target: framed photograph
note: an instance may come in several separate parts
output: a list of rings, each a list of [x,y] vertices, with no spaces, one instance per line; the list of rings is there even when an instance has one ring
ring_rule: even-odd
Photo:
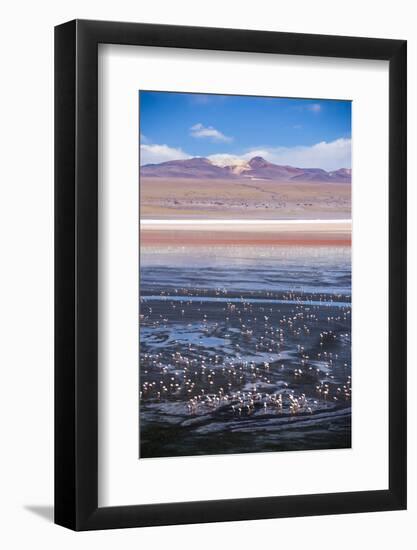
[[[55,373],[55,523],[76,530],[86,530],[406,509],[406,41],[77,20],[55,27],[56,354]]]

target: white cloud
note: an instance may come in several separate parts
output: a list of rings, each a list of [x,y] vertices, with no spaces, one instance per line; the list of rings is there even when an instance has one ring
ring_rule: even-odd
[[[223,166],[238,165],[246,165],[248,160],[245,156],[238,156],[231,154],[214,154],[207,157],[214,165],[225,167]]]
[[[172,160],[186,159],[191,157],[180,148],[172,148],[167,145],[151,144],[142,144],[140,148],[140,165],[151,164],[155,164]]]
[[[225,135],[220,131],[211,126],[207,127],[200,123],[197,123],[190,128],[190,133],[193,137],[200,138],[208,138],[218,142],[230,142],[234,139]]]
[[[317,113],[321,111],[321,105],[317,103],[311,103],[313,104],[308,104],[307,109],[315,113]]]
[[[321,168],[327,170],[334,170],[340,168],[351,168],[351,139],[345,138],[340,138],[330,142],[323,141],[311,146],[281,147],[275,148],[268,148],[257,150],[252,150],[245,154],[245,158],[251,158],[254,156],[261,156],[271,162],[282,165],[289,165],[302,168]]]
[[[237,165],[242,167],[253,157],[260,156],[273,163],[281,165],[288,165],[303,168],[321,168],[328,171],[351,167],[351,138],[340,138],[330,142],[323,141],[311,146],[279,147],[264,147],[257,149],[252,149],[240,155],[224,153],[209,155],[209,160],[218,166]],[[141,144],[141,165],[161,162],[191,158],[191,156],[180,148],[174,148],[167,145],[153,144]]]

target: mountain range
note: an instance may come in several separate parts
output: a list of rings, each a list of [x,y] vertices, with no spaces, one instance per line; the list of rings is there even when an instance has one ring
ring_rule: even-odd
[[[343,168],[333,171],[328,171],[317,168],[300,168],[274,164],[257,155],[246,162],[221,166],[203,157],[198,157],[182,160],[175,160],[154,164],[148,164],[140,167],[141,177],[175,178],[212,179],[239,179],[246,178],[254,180],[271,180],[291,182],[346,183],[351,183],[351,169]]]

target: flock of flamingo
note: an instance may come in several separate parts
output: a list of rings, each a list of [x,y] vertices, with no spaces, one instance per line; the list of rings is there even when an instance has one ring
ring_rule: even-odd
[[[285,293],[263,292],[247,292],[243,295],[233,294],[224,289],[210,291],[182,288],[173,292],[161,291],[156,295],[142,295],[140,309],[140,399],[142,407],[157,406],[166,403],[177,404],[179,414],[194,417],[213,415],[225,420],[254,417],[279,417],[291,419],[313,415],[317,412],[350,406],[351,394],[350,339],[350,297],[339,294],[309,294],[293,291]]]

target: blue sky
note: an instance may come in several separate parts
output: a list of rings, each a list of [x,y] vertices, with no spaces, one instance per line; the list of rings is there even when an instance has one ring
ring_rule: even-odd
[[[351,167],[351,101],[304,99],[271,98],[140,91],[141,164],[199,156],[207,157],[218,165],[247,160],[253,156],[260,155],[273,162],[302,167],[320,167],[328,170]]]

